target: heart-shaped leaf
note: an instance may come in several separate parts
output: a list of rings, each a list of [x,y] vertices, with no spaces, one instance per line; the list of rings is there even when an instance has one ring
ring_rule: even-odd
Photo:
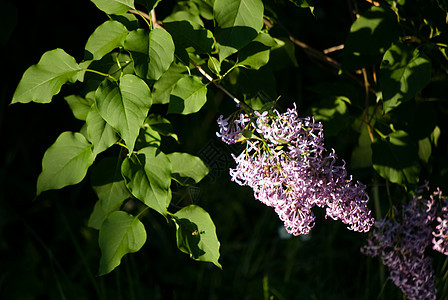
[[[168,107],[168,113],[190,114],[199,111],[200,109],[205,103],[207,99],[206,96],[207,90],[206,85],[202,83],[201,78],[197,76],[188,76],[180,79],[176,84],[171,93],[169,106]]]
[[[172,178],[176,179],[179,183],[183,185],[187,185],[197,183],[201,181],[209,172],[209,170],[202,160],[198,157],[191,155],[187,153],[183,153],[175,152],[167,155],[171,163],[172,167]]]
[[[99,276],[109,273],[119,265],[123,256],[129,253],[137,252],[145,244],[147,236],[144,226],[137,217],[132,216],[125,212],[121,211],[116,211],[109,215],[102,225],[99,234],[99,245],[102,253],[100,259]]]
[[[194,205],[190,205],[180,210],[173,215],[173,219],[176,225],[176,236],[178,248],[183,252],[189,254],[191,258],[195,260],[211,262],[221,269],[222,267],[218,260],[220,255],[219,250],[220,244],[217,237],[215,225],[207,212],[199,206]]]
[[[217,25],[215,32],[220,61],[223,61],[227,57],[236,52],[250,42],[257,36],[263,25],[263,19],[264,7],[261,0],[215,0],[213,9],[215,21]]]
[[[144,78],[155,80],[157,80],[167,71],[174,59],[174,43],[169,33],[161,29],[155,28],[148,33],[147,31],[140,29],[131,32],[127,37],[125,41],[125,49],[129,50],[134,61],[134,68],[137,75]]]
[[[127,186],[131,193],[138,199],[161,214],[166,216],[168,206],[171,200],[171,192],[170,188],[171,180],[171,164],[166,155],[154,147],[148,147],[140,150],[124,160],[122,166],[121,171]]]
[[[81,66],[77,64],[74,58],[61,49],[56,49],[44,53],[37,65],[34,65],[28,68],[23,75],[13,96],[12,103],[27,103],[33,101],[39,103],[47,103],[51,102],[53,96],[57,94],[65,83],[70,82],[74,83],[78,80],[81,80],[80,76],[83,70]]]
[[[85,60],[98,60],[102,58],[102,57],[116,48],[123,46],[124,41],[126,37],[129,32],[124,25],[117,21],[109,20],[97,27],[88,40],[85,47]]]
[[[134,145],[142,125],[147,115],[152,102],[150,90],[144,81],[135,75],[127,74],[120,79],[119,84],[107,79],[103,81],[96,91],[95,98],[98,111],[102,118],[119,133],[127,145],[129,152],[133,151]]]
[[[88,169],[95,159],[95,156],[92,150],[92,146],[81,133],[63,132],[57,139],[53,145],[48,148],[44,155],[42,162],[42,171],[37,180],[37,195],[47,190],[58,189],[69,185],[73,185],[82,181],[86,174]]]

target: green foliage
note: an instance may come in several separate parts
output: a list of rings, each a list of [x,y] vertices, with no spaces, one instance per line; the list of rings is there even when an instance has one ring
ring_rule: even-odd
[[[326,287],[333,286],[337,267],[324,262],[319,274],[310,274],[315,266],[299,260],[305,254],[320,259],[318,253],[325,244],[324,256],[337,266],[332,249],[345,253],[345,248],[338,244],[337,228],[330,232],[317,228],[310,247],[305,240],[282,241],[272,229],[277,226],[246,201],[250,196],[226,184],[207,181],[214,168],[227,160],[218,155],[206,163],[202,156],[211,148],[205,142],[216,139],[214,123],[218,113],[228,114],[239,109],[268,110],[276,106],[281,111],[294,101],[304,116],[307,112],[324,124],[326,143],[348,162],[347,167],[368,186],[377,218],[391,210],[391,204],[400,205],[412,190],[429,179],[446,188],[448,170],[446,156],[446,84],[448,73],[447,8],[443,1],[379,1],[379,6],[373,1],[337,1],[333,4],[306,0],[276,1],[246,0],[194,0],[173,2],[148,0],[91,0],[104,14],[97,28],[87,36],[82,61],[61,49],[44,52],[39,62],[25,70],[10,103],[51,103],[52,107],[67,106],[76,120],[76,129],[66,129],[46,151],[42,160],[42,170],[37,180],[37,194],[81,183],[88,176],[96,203],[89,203],[88,226],[98,231],[101,253],[98,275],[105,275],[118,267],[126,254],[139,251],[146,242],[148,231],[149,251],[157,249],[172,260],[179,275],[176,284],[194,278],[175,263],[185,257],[175,258],[168,247],[175,229],[177,248],[195,260],[209,262],[220,268],[229,264],[234,271],[227,281],[249,283],[236,292],[219,291],[229,299],[241,294],[256,299],[262,283],[265,298],[337,298]],[[385,282],[370,282],[374,262],[360,259],[366,283],[357,278],[361,291],[348,291],[340,297],[363,298],[384,288],[386,295],[397,295]],[[210,214],[196,204],[199,185],[207,193],[203,205]],[[59,193],[71,193],[82,200],[86,192],[82,183],[78,190],[66,189]],[[231,246],[221,248],[211,216],[215,219],[219,233]],[[226,274],[201,277],[211,286]],[[161,23],[149,18],[154,7]],[[302,279],[300,288],[290,279],[294,276]],[[325,283],[305,281],[324,276]],[[354,238],[344,236],[344,242],[353,244]],[[342,44],[339,50],[320,51]],[[237,109],[229,94],[241,104]],[[347,12],[357,9],[351,19]],[[65,101],[56,102],[61,93]],[[356,241],[350,250],[359,249]]]
[[[99,244],[102,253],[99,270],[99,275],[107,274],[120,264],[122,257],[126,254],[136,252],[145,244],[147,236],[144,226],[137,217],[132,216],[122,211],[117,211],[110,214],[102,224],[99,234]]]
[[[58,138],[53,145],[48,148],[44,155],[42,162],[42,171],[37,181],[37,195],[47,190],[58,189],[70,185],[78,184],[85,176],[89,167],[93,162],[95,158],[91,144],[86,140],[82,134],[70,132],[63,132]]]

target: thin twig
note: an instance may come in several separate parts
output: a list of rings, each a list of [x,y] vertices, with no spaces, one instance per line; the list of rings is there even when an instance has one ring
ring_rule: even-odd
[[[326,54],[336,51],[344,49],[344,45],[342,44],[343,45],[334,46],[323,50],[322,52],[325,54]]]

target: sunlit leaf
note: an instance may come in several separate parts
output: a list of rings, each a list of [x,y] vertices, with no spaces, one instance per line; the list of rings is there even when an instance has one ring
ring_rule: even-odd
[[[102,57],[116,48],[123,46],[124,41],[126,37],[129,32],[124,25],[117,21],[109,20],[97,27],[88,40],[85,47],[85,59],[88,60],[92,59],[97,60],[101,59]]]
[[[383,102],[383,106],[385,113],[400,105],[403,102],[411,99],[427,85],[431,78],[432,65],[429,59],[418,50],[404,44],[395,44],[385,54],[381,63],[380,70],[380,82],[382,90]]]
[[[111,157],[108,157],[101,160],[99,163],[94,165],[91,170],[91,184],[99,199],[95,205],[94,209],[89,219],[88,226],[99,230],[106,217],[111,213],[118,210],[123,202],[125,200],[130,197],[130,193],[126,187],[124,180],[121,174],[121,161]]]
[[[197,76],[187,76],[189,77],[184,77],[179,80],[174,87],[171,93],[169,106],[168,107],[168,113],[190,114],[199,111],[200,109],[205,103],[207,99],[206,96],[207,90],[206,85],[202,83],[201,78]]]
[[[91,107],[94,103],[94,97],[92,93],[88,93],[85,98],[75,95],[71,95],[64,97],[69,106],[72,111],[73,114],[77,119],[85,121],[87,117],[88,112],[90,111]]]
[[[172,177],[182,185],[187,185],[197,183],[203,179],[209,172],[209,170],[202,160],[198,157],[191,155],[187,153],[182,153],[176,152],[174,153],[167,154],[172,166]]]
[[[263,25],[263,19],[264,7],[261,0],[215,0],[213,9],[215,22],[217,26],[215,32],[220,62],[246,45],[257,36]]]
[[[104,120],[118,132],[125,142],[130,152],[132,152],[133,148],[141,127],[147,115],[152,102],[150,90],[144,81],[135,75],[128,74],[123,76],[118,84],[106,78],[98,88],[95,95],[96,103],[99,113]]]
[[[94,105],[89,112],[86,119],[87,133],[89,140],[93,145],[93,151],[95,155],[100,153],[107,149],[111,146],[118,141],[119,137],[111,126],[102,118],[98,112],[96,107]]]
[[[121,211],[116,211],[109,215],[103,223],[99,233],[99,244],[101,251],[101,256],[99,270],[99,276],[104,275],[110,272],[119,265],[123,256],[129,253],[137,252],[145,244],[147,236],[144,226],[137,217],[132,216],[125,212]]]
[[[381,6],[373,6],[369,9],[361,13],[351,27],[344,46],[343,55],[343,68],[349,70],[355,70],[380,61],[380,55],[384,53],[390,46],[393,42],[397,41],[401,33],[395,13],[391,9]]]
[[[56,49],[44,53],[41,58],[38,64],[32,66],[27,69],[19,83],[15,92],[11,103],[27,103],[32,101],[40,103],[49,103],[54,95],[58,94],[61,88],[65,83],[70,82],[74,83],[78,80],[81,80],[82,67],[76,63],[74,58],[61,49]]]
[[[195,260],[211,262],[221,269],[222,267],[218,261],[219,257],[219,250],[220,244],[217,237],[215,225],[207,212],[199,206],[194,205],[190,205],[185,207],[174,214],[173,219],[176,224],[176,236],[178,248],[183,252],[189,254],[191,258]]]
[[[148,33],[147,31],[140,29],[131,32],[127,37],[125,41],[125,49],[129,50],[134,61],[134,68],[137,75],[149,79],[157,80],[167,71],[174,59],[174,54],[175,46],[170,34],[166,31],[161,29],[155,28]]]
[[[92,146],[81,133],[63,132],[57,139],[53,145],[48,148],[44,155],[42,162],[42,171],[37,180],[37,195],[47,190],[59,189],[66,186],[76,184],[82,181],[86,174],[88,169],[95,159],[95,156],[92,150]]]
[[[134,0],[91,0],[98,8],[108,14],[123,14],[127,12],[128,10],[135,9],[134,4]]]
[[[388,137],[388,140],[378,140],[372,144],[372,160],[374,169],[384,178],[394,183],[397,183],[403,185],[417,184],[419,180],[420,167],[417,143],[411,139],[407,133],[403,131],[392,132]]]
[[[171,192],[170,188],[171,180],[171,163],[165,154],[154,147],[147,147],[136,152],[131,156],[126,158],[123,162],[121,171],[128,188],[135,197],[147,205],[166,217],[168,206],[171,200]]]

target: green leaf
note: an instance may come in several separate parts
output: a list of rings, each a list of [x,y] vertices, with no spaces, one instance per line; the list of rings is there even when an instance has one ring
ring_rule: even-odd
[[[304,8],[313,7],[314,5],[314,1],[310,0],[290,0],[290,2],[294,3],[297,7]]]
[[[145,244],[147,236],[144,226],[137,217],[132,216],[125,212],[122,211],[112,212],[102,225],[99,234],[99,245],[101,250],[101,254],[99,270],[99,276],[104,275],[110,272],[119,265],[123,256],[129,253],[137,252]]]
[[[257,70],[268,63],[270,55],[270,48],[276,45],[275,41],[268,33],[260,33],[257,37],[246,46],[239,51],[238,54],[237,66],[245,66],[249,68]]]
[[[67,96],[64,98],[68,104],[73,114],[77,119],[85,121],[87,117],[88,112],[90,111],[91,107],[94,103],[94,98],[93,94],[95,94],[91,92],[87,94],[85,98],[75,95],[71,95]]]
[[[161,143],[161,137],[159,133],[155,130],[145,121],[140,131],[139,137],[138,137],[135,148],[137,151],[140,149],[148,147],[159,147]]]
[[[144,203],[164,216],[167,216],[167,209],[171,199],[171,192],[170,188],[171,180],[171,164],[167,156],[156,148],[152,147],[148,147],[134,153],[132,156],[126,158],[123,162],[121,171],[126,183],[126,185],[133,195]]]
[[[77,64],[74,58],[61,49],[55,49],[44,53],[37,65],[34,65],[27,69],[23,75],[13,96],[11,104],[19,102],[22,103],[28,103],[32,101],[39,103],[49,103],[54,95],[58,94],[61,88],[65,83],[70,82],[74,83],[78,80],[81,80],[80,73],[84,73],[80,65]]]
[[[208,30],[204,28],[194,28],[190,22],[186,21],[176,21],[172,22],[164,23],[164,27],[171,35],[173,39],[174,43],[176,47],[176,52],[181,50],[186,51],[186,48],[193,47],[197,54],[211,53],[213,46],[214,42],[212,33]]]
[[[176,236],[178,248],[183,252],[189,254],[191,258],[195,260],[211,262],[221,269],[222,267],[218,261],[219,257],[219,250],[220,244],[217,237],[215,225],[206,211],[200,207],[195,205],[190,205],[180,210],[173,215],[173,219],[176,225]]]
[[[134,0],[91,0],[97,7],[97,8],[101,10],[107,14],[116,14],[118,15],[126,13],[128,10],[135,9],[134,4]]]
[[[123,76],[118,84],[110,80],[105,79],[98,88],[95,95],[96,104],[99,112],[103,119],[118,132],[125,142],[131,154],[133,150],[135,142],[141,127],[147,115],[152,102],[150,90],[144,81],[135,75],[128,74]]]
[[[179,182],[180,184],[184,185],[188,185],[200,182],[209,172],[208,168],[200,158],[187,153],[183,153],[175,152],[167,155],[171,163],[172,167],[172,178]]]
[[[345,43],[343,54],[343,69],[348,70],[356,70],[379,61],[380,57],[390,46],[393,42],[397,41],[400,35],[401,31],[397,21],[397,17],[393,11],[385,7],[372,6],[371,8],[361,14],[359,18],[351,25],[350,32]]]
[[[390,47],[383,57],[380,68],[380,82],[382,90],[384,111],[386,113],[398,106],[403,102],[410,100],[428,84],[431,78],[432,65],[428,58],[418,50],[404,44],[397,44]]]
[[[126,37],[129,32],[124,25],[117,21],[110,20],[105,22],[98,27],[96,29],[89,38],[86,44],[85,49],[85,60],[98,60],[102,58],[102,57],[116,48],[123,46],[124,41]]]
[[[174,54],[175,46],[170,34],[166,31],[161,29],[155,28],[148,33],[147,31],[140,29],[130,32],[125,41],[124,48],[129,50],[134,61],[134,68],[137,75],[144,78],[155,80],[157,80],[167,71],[174,59]]]
[[[93,105],[87,116],[86,121],[87,129],[87,133],[89,140],[93,145],[93,151],[95,155],[100,153],[107,149],[111,146],[118,141],[118,136],[111,126],[102,118],[98,112],[96,107]]]
[[[130,193],[126,187],[124,180],[121,174],[121,161],[112,157],[108,157],[103,159],[97,164],[94,165],[91,170],[91,184],[99,199],[96,204],[88,222],[88,226],[95,229],[100,229],[103,222],[110,213],[119,210],[124,200],[130,197]]]
[[[214,74],[219,75],[220,75],[221,69],[221,62],[220,64],[219,60],[212,56],[210,56],[208,61],[207,64],[208,67]]]
[[[417,143],[409,138],[409,135],[403,131],[397,131],[392,133],[388,137],[388,141],[382,140],[378,140],[372,144],[372,160],[374,169],[384,178],[392,182],[406,186],[408,185],[417,184],[419,180],[420,167]]]
[[[153,104],[168,104],[170,100],[170,96],[171,92],[176,84],[179,80],[187,75],[187,68],[185,65],[173,63],[170,67],[155,83],[153,87]]]
[[[176,84],[171,93],[169,106],[168,107],[168,113],[172,113],[189,114],[194,113],[200,110],[207,100],[206,96],[207,90],[206,85],[202,83],[201,78],[197,76],[188,76],[180,79]]]
[[[215,0],[213,9],[215,22],[216,22],[215,36],[216,38],[220,61],[222,61],[226,58],[246,45],[257,36],[263,25],[263,18],[264,8],[261,0]]]
[[[66,186],[76,184],[82,181],[86,174],[88,169],[95,159],[95,156],[92,150],[92,146],[81,133],[63,132],[57,139],[53,145],[48,148],[44,155],[42,162],[42,171],[39,176],[37,182],[37,196],[44,191],[55,189],[59,189]]]
[[[271,48],[270,52],[270,56],[268,66],[272,71],[280,70],[284,68],[294,67],[298,67],[298,64],[295,53],[295,46],[288,37],[280,37],[275,39],[276,45]]]
[[[161,134],[162,135],[174,138],[178,142],[178,138],[170,121],[166,119],[159,115],[154,114],[150,114],[145,122],[146,123],[154,130]]]
[[[347,115],[347,103],[350,103],[350,101],[347,97],[341,96],[332,96],[323,98],[317,105],[312,107],[312,114],[317,121],[321,121],[323,123],[324,127],[325,136],[337,136],[340,131],[348,127],[350,123],[349,119]]]

